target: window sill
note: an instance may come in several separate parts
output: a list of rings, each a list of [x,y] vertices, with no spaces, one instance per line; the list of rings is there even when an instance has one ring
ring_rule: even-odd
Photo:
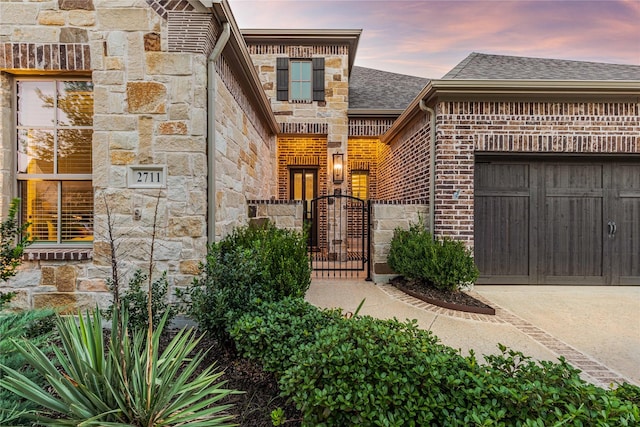
[[[91,260],[93,257],[93,249],[86,247],[84,248],[30,248],[25,250],[23,256],[23,261],[80,261]]]

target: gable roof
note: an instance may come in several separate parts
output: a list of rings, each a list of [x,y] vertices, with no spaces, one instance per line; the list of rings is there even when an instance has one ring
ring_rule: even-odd
[[[474,52],[458,64],[442,78],[443,80],[454,79],[497,80],[585,80],[593,81],[604,80],[640,80],[640,66],[634,65],[615,64],[542,58],[520,57],[478,53]]]
[[[354,66],[349,79],[349,112],[356,110],[378,110],[392,113],[388,110],[397,110],[397,115],[406,108],[419,92],[425,87],[429,80],[425,78],[394,73],[358,66]]]
[[[601,102],[621,101],[637,103],[640,98],[640,66],[537,58],[517,57],[472,53],[442,78],[429,81],[381,138],[381,142],[388,142],[404,128],[421,110],[421,105],[432,105],[437,99],[464,101],[483,99],[524,99]]]
[[[270,43],[280,45],[290,45],[294,46],[305,45],[333,45],[346,44],[349,49],[349,72],[350,74],[355,60],[358,44],[363,29],[243,29],[241,31],[247,44],[255,44]]]

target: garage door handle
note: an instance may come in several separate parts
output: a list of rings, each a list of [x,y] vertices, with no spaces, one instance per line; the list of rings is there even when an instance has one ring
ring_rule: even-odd
[[[615,234],[617,230],[617,227],[615,222],[614,221],[610,221],[608,222],[609,232],[609,237],[613,237]]]

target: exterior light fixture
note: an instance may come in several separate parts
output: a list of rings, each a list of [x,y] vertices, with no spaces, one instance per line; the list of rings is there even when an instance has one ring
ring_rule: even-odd
[[[337,184],[342,182],[344,179],[344,173],[343,154],[339,153],[335,153],[337,154],[333,154],[333,182]]]

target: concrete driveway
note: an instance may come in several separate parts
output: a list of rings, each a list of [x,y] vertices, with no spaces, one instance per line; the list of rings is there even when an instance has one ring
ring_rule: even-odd
[[[585,379],[605,388],[614,382],[627,382],[640,385],[640,287],[497,286],[477,285],[473,293],[496,309],[496,316],[463,313],[433,306],[409,296],[386,284],[376,284],[355,279],[313,279],[306,300],[319,307],[337,307],[353,312],[364,298],[361,313],[380,318],[416,319],[420,327],[434,332],[444,343],[465,353],[472,349],[481,360],[481,355],[498,353],[497,343],[501,343],[532,357],[537,360],[555,360],[562,355],[573,365],[582,371]]]

